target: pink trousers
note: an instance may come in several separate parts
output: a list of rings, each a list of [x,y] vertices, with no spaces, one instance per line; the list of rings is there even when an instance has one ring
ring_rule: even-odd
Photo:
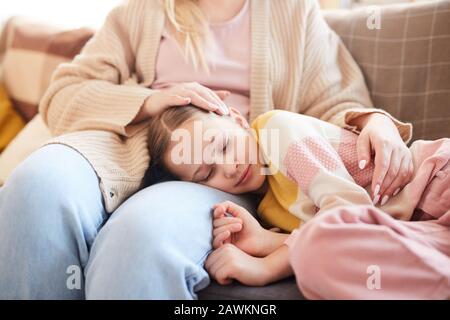
[[[414,215],[420,221],[406,221],[396,219],[389,214],[373,206],[353,206],[339,207],[325,212],[315,217],[293,232],[286,242],[289,248],[289,257],[300,289],[306,298],[313,299],[450,299],[450,206],[450,172],[448,163],[449,139],[444,139],[428,145],[435,152],[429,152],[419,163],[415,163],[420,170],[415,176],[411,190],[416,190],[414,199],[420,215]],[[404,197],[403,201],[413,201]]]

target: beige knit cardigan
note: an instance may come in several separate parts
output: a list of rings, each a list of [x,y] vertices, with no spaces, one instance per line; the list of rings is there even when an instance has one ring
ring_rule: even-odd
[[[155,66],[161,35],[165,22],[165,16],[160,0],[128,0],[111,11],[104,24],[73,61],[60,65],[53,75],[51,84],[41,102],[39,109],[54,138],[46,142],[64,144],[78,151],[88,160],[98,175],[106,211],[111,213],[130,196],[140,189],[144,174],[149,164],[146,137],[147,122],[130,125],[147,97],[154,92],[150,88],[155,78]],[[351,119],[368,112],[384,112],[379,109],[374,109],[361,71],[338,37],[325,23],[315,0],[251,0],[251,66],[250,121],[266,111],[276,108],[298,112],[319,118],[353,130],[348,124]],[[393,119],[405,141],[409,141],[411,134],[411,125]]]

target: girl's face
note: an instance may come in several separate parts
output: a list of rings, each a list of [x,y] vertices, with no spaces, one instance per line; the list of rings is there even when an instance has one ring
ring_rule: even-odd
[[[167,169],[181,180],[199,183],[227,192],[235,194],[264,191],[265,185],[265,177],[262,173],[262,161],[259,156],[259,150],[257,142],[251,131],[245,118],[234,108],[230,108],[230,116],[220,116],[213,114],[205,114],[184,123],[172,133],[171,141],[168,150],[164,156],[164,163]]]

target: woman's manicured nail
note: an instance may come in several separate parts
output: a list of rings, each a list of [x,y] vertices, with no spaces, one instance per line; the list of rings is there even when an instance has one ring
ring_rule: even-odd
[[[365,168],[367,161],[365,160],[361,160],[359,163],[359,167],[361,170]]]
[[[377,184],[374,190],[374,196],[377,196],[380,190],[380,186],[381,185]]]
[[[229,114],[229,110],[228,107],[224,106],[222,108],[222,113],[223,111],[224,115],[228,115]]]
[[[398,188],[394,191],[393,196],[395,196],[399,193],[400,189],[401,188]]]
[[[377,194],[373,200],[373,205],[376,205],[379,201],[380,197],[381,196]]]
[[[382,207],[389,199],[389,196],[385,195],[382,199],[381,204]]]
[[[220,112],[218,113],[223,114],[222,108],[221,108],[218,106],[214,104],[210,104],[209,107],[211,108],[212,112]]]

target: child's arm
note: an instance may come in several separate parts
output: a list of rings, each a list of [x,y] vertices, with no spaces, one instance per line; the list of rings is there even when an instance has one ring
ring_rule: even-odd
[[[281,233],[274,232],[263,228],[255,218],[244,208],[230,201],[225,201],[214,206],[213,221],[213,249],[219,248],[225,244],[230,243],[234,245],[250,255],[258,257],[264,257],[271,253],[282,245],[289,235]]]
[[[279,247],[269,255],[263,258],[268,269],[268,273],[266,275],[266,284],[274,282],[285,278],[289,276],[293,275],[293,270],[291,265],[289,261],[289,249],[287,245],[283,244]]]
[[[366,190],[355,182],[345,166],[340,154],[334,150],[329,141],[324,137],[317,135],[316,135],[292,142],[287,149],[284,163],[288,176],[295,181],[304,194],[308,196],[321,211],[324,211],[338,206],[359,204],[372,205],[370,197]]]
[[[226,244],[211,253],[205,263],[205,267],[208,272],[218,283],[223,285],[228,284],[235,280],[249,286],[264,286],[268,284],[285,278],[293,274],[292,268],[289,262],[288,249],[288,245],[283,245],[267,256],[263,258],[253,257],[231,244]]]

